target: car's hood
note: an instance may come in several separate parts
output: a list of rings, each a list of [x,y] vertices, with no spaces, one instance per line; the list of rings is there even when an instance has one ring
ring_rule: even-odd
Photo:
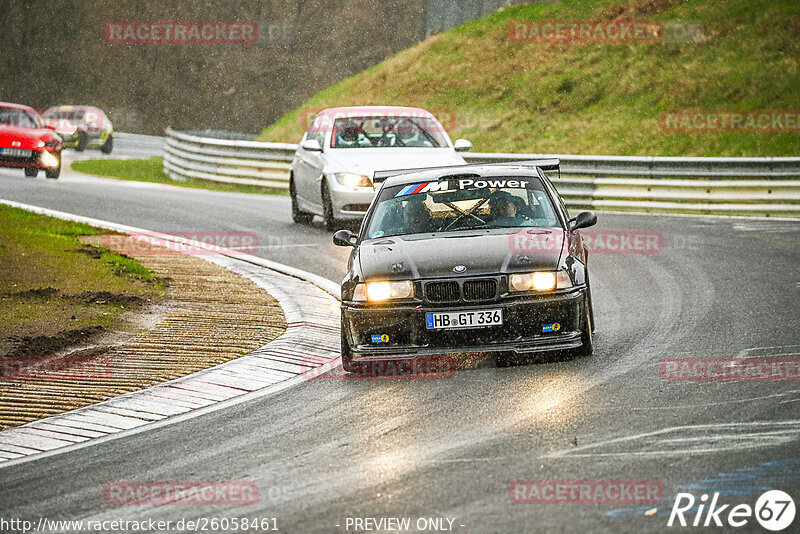
[[[326,152],[327,163],[325,172],[351,172],[372,177],[375,171],[458,165],[465,165],[465,160],[452,149],[448,148],[378,148],[356,149],[332,149]]]
[[[46,140],[55,136],[54,131],[44,128],[25,128],[17,126],[0,125],[0,147],[9,147],[25,149],[38,149],[38,142],[41,140]]]
[[[495,274],[558,269],[565,237],[563,229],[536,229],[522,230],[522,232],[543,242],[556,245],[537,247],[527,247],[523,250],[516,245],[520,230],[484,230],[453,232],[431,237],[431,235],[403,236],[365,240],[359,248],[358,256],[362,279],[367,281],[381,279],[412,279]],[[455,272],[455,266],[463,266],[467,269],[462,272]]]

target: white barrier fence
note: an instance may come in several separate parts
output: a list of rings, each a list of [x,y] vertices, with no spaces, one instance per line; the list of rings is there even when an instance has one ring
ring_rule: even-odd
[[[570,207],[661,213],[698,213],[758,216],[800,217],[800,157],[772,158],[696,158],[472,153],[463,156],[470,163],[556,158],[561,160],[561,175],[553,180],[560,193]],[[167,128],[164,149],[164,170],[174,181],[195,178],[223,182],[287,188],[291,161],[297,148],[295,144],[224,140],[181,133]]]

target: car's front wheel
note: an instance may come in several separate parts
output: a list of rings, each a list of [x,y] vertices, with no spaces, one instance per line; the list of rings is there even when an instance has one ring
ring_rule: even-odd
[[[323,183],[322,189],[323,217],[325,229],[329,231],[333,231],[337,229],[338,223],[334,216],[334,211],[329,189],[327,183]]]
[[[291,175],[289,184],[290,196],[291,200],[292,218],[295,223],[304,224],[310,223],[314,215],[303,211],[299,207],[297,196],[296,188],[293,175],[292,177]]]
[[[61,162],[59,159],[59,165],[55,168],[48,168],[45,170],[45,174],[48,179],[58,179],[60,175],[61,167]]]
[[[102,153],[106,154],[110,154],[112,152],[113,148],[113,137],[110,133],[109,135],[105,142],[101,147],[100,149]]]
[[[593,314],[591,308],[591,300],[589,295],[587,292],[587,297],[585,298],[583,310],[581,339],[582,345],[580,348],[576,349],[576,354],[579,356],[590,356],[593,352],[593,333],[594,329],[593,324]]]
[[[589,317],[591,325],[592,332],[595,332],[596,328],[596,324],[594,318],[591,291],[588,274],[586,278],[587,291],[587,295],[589,311]]]
[[[81,152],[85,150],[87,146],[88,142],[88,135],[84,132],[78,132],[78,140],[75,149],[76,151]]]
[[[341,328],[341,358],[343,370],[349,373],[356,371],[353,361],[353,357],[350,348],[350,346],[345,333],[345,328],[344,321],[342,321]]]
[[[34,178],[38,176],[39,169],[35,167],[28,167],[24,168],[25,177],[32,177]]]

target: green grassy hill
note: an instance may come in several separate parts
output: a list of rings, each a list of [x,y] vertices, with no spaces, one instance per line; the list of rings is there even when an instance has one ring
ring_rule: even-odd
[[[681,133],[665,129],[658,121],[667,110],[796,110],[800,110],[800,4],[795,0],[565,0],[514,7],[437,35],[323,91],[264,130],[259,138],[271,141],[297,142],[304,132],[307,110],[339,105],[408,105],[425,107],[438,115],[453,136],[470,138],[477,151],[678,156],[800,156],[800,131],[795,118],[794,133]],[[551,43],[517,42],[508,36],[512,20],[597,20],[657,20],[664,24],[663,39],[656,42],[612,43]]]

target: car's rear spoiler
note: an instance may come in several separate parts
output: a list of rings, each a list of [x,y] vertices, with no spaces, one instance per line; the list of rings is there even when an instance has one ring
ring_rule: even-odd
[[[558,171],[560,175],[560,159],[544,159],[542,160],[527,160],[487,163],[472,164],[453,166],[443,166],[393,170],[375,171],[372,179],[373,183],[380,183],[393,176],[435,170],[444,170],[453,171],[454,174],[461,174],[469,172],[470,170],[488,166],[512,166],[537,167],[545,171]]]

